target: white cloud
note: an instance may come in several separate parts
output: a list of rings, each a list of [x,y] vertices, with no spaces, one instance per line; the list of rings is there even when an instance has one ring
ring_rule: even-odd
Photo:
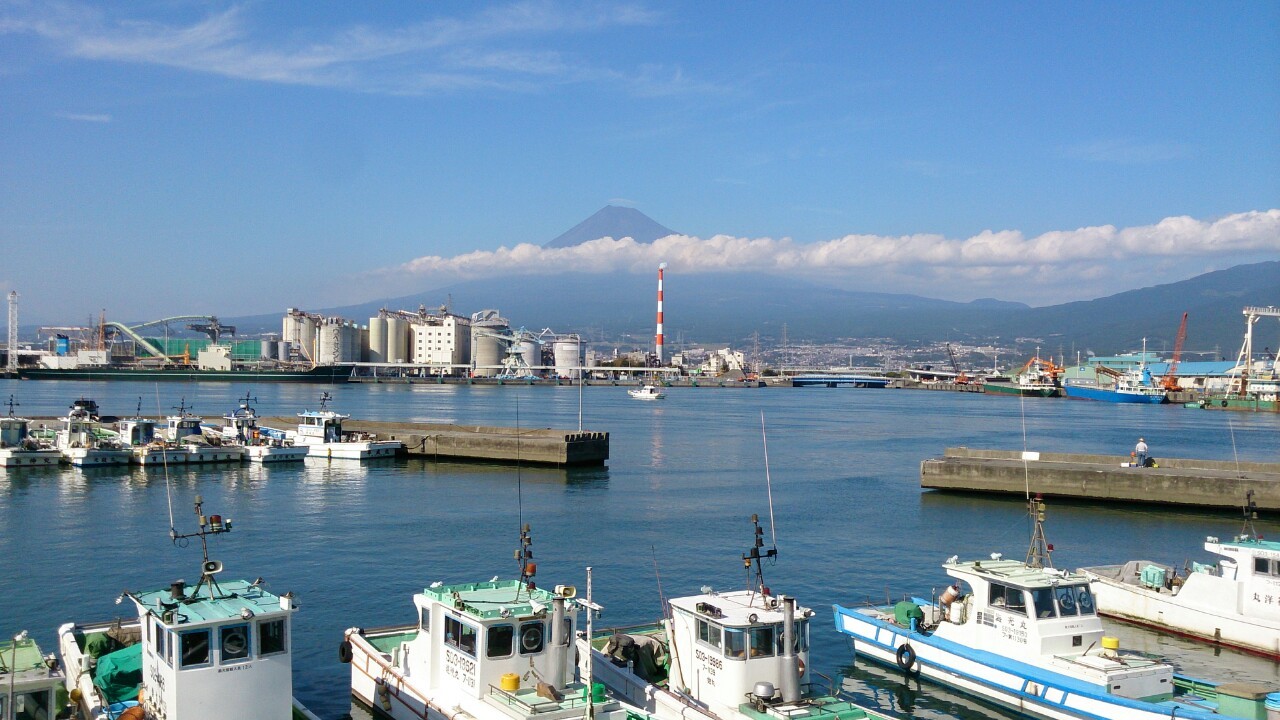
[[[1033,294],[1032,285],[1068,290],[1071,282],[1112,279],[1130,274],[1130,287],[1148,283],[1141,277],[1145,264],[1164,260],[1171,273],[1192,259],[1219,263],[1238,258],[1280,253],[1280,209],[1233,214],[1210,222],[1183,216],[1167,218],[1153,225],[1123,228],[1108,225],[1047,232],[1031,238],[1016,230],[986,231],[962,240],[929,233],[901,236],[851,235],[806,245],[788,239],[744,238],[719,235],[704,239],[676,234],[645,245],[630,239],[601,238],[575,247],[547,249],[529,243],[453,256],[425,256],[377,273],[389,280],[424,282],[518,275],[561,274],[567,269],[596,273],[623,271],[649,273],[661,261],[674,273],[741,272],[774,272],[831,279],[857,277],[882,286],[895,284],[890,278],[913,279],[915,287],[897,287],[900,292],[926,292],[946,286],[1014,290],[1005,283],[1015,280],[1026,285],[1019,294]]]
[[[549,2],[520,2],[483,9],[470,17],[433,19],[391,28],[360,25],[339,29],[323,35],[298,29],[284,39],[265,37],[266,29],[255,24],[251,6],[234,5],[191,22],[177,23],[134,17],[116,17],[116,8],[103,9],[78,3],[16,4],[0,9],[0,34],[27,34],[44,38],[63,54],[84,59],[164,66],[258,82],[333,87],[364,92],[405,95],[483,87],[530,91],[545,85],[592,82],[623,85],[638,95],[706,89],[686,79],[678,68],[647,66],[621,71],[608,67],[608,61],[584,57],[570,36],[656,23],[659,15],[638,4],[605,3],[565,6]],[[557,37],[564,37],[564,50],[545,49],[556,44]],[[536,51],[519,47],[525,42],[536,43]],[[123,5],[124,13],[135,6]]]
[[[110,123],[112,120],[112,116],[108,114],[94,114],[72,113],[59,112],[54,115],[62,119],[81,122],[102,123]]]

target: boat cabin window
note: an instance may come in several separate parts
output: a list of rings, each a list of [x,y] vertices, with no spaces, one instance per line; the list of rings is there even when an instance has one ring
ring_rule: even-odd
[[[1053,588],[1049,587],[1042,587],[1031,590],[1032,610],[1036,618],[1051,618],[1056,617]]]
[[[420,608],[419,611],[420,617],[419,628],[423,631],[430,631],[430,608]]]
[[[55,716],[50,690],[40,690],[32,692],[20,692],[13,694],[13,711],[11,715],[6,705],[6,697],[0,695],[0,717],[16,720],[45,720]]]
[[[520,626],[520,650],[522,655],[532,655],[542,652],[544,644],[545,628],[544,624],[540,621],[524,623]]]
[[[475,656],[477,631],[475,627],[462,622],[454,617],[445,617],[445,644],[454,646],[462,652],[474,658]]]
[[[180,668],[187,668],[206,665],[210,663],[210,631],[205,629],[184,632],[180,634]]]
[[[800,652],[809,650],[808,624],[808,620],[796,620],[794,630],[794,645],[793,652]],[[777,651],[780,656],[784,652],[784,629],[782,625],[778,625],[776,630],[777,636]]]
[[[152,638],[153,646],[153,651],[156,657],[168,659],[166,656],[166,649],[167,631],[160,623],[159,619],[152,616],[148,624]]]
[[[287,650],[286,633],[286,624],[284,619],[258,622],[259,656],[282,653]]]
[[[1056,593],[1057,602],[1061,615],[1065,617],[1080,615],[1090,615],[1094,613],[1094,601],[1087,585],[1065,586],[1057,588]]]
[[[761,657],[769,657],[774,655],[774,644],[775,630],[773,626],[767,627],[754,627],[749,630],[750,640],[750,655],[752,658]]]
[[[698,637],[699,641],[719,649],[722,643],[722,631],[720,627],[712,624],[704,620],[698,620]]]
[[[746,655],[746,631],[742,629],[732,628],[724,628],[724,648],[725,656],[731,659],[745,659]]]
[[[221,651],[220,664],[230,663],[247,659],[250,655],[249,632],[249,624],[226,625],[220,628],[220,645]]]
[[[490,658],[499,658],[512,656],[514,647],[514,625],[496,625],[488,628],[487,633],[486,655]]]
[[[1254,573],[1265,575],[1280,575],[1280,561],[1273,560],[1266,558],[1254,557]]]
[[[1015,613],[1026,614],[1026,607],[1023,592],[1020,588],[1007,586],[997,583],[991,583],[989,595],[989,606],[999,608]]]

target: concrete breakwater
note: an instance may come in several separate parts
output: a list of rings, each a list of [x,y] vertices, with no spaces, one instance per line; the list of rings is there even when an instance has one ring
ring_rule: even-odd
[[[547,428],[521,429],[504,427],[361,420],[348,419],[343,422],[344,431],[373,434],[379,439],[400,440],[409,456],[433,460],[498,462],[561,466],[603,465],[609,456],[609,432],[561,430]],[[297,422],[296,418],[273,417],[260,419],[260,425],[281,428],[293,427]]]
[[[1175,505],[1211,508],[1237,508],[1244,504],[1247,491],[1252,490],[1259,509],[1280,510],[1280,463],[1220,461],[1161,457],[1154,468],[1122,467],[1131,460],[1127,456],[1057,453],[1025,453],[1018,451],[955,447],[946,449],[943,457],[924,460],[920,466],[921,489],[1023,496],[1028,491],[1054,497],[1128,503]]]

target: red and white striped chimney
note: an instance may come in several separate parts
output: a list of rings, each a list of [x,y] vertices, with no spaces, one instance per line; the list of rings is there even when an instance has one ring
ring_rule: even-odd
[[[663,365],[664,359],[663,348],[664,344],[663,321],[663,277],[666,264],[665,262],[658,266],[657,312],[656,321],[656,355],[659,367]]]

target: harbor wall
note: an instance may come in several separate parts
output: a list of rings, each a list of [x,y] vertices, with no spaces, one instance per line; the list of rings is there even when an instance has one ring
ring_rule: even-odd
[[[1239,508],[1245,501],[1246,493],[1251,490],[1260,509],[1280,510],[1280,463],[1243,462],[1157,457],[1157,468],[1122,467],[1129,457],[1096,454],[1034,453],[1024,463],[1022,451],[957,448],[946,448],[943,457],[921,461],[921,489],[1023,496],[1029,491],[1051,497],[1124,503],[1154,504],[1218,508]]]

